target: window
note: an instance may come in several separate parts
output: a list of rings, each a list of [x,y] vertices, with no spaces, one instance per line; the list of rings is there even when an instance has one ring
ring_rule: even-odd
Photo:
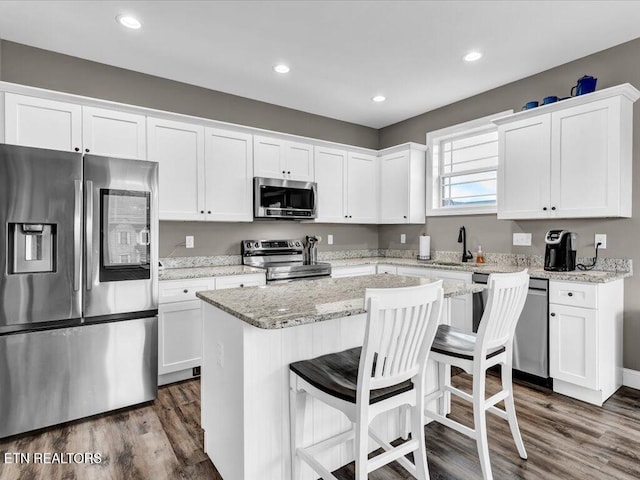
[[[498,136],[497,127],[491,120],[509,114],[513,111],[507,111],[426,134],[429,154],[427,173],[427,215],[449,215],[481,213],[496,213],[498,152]]]

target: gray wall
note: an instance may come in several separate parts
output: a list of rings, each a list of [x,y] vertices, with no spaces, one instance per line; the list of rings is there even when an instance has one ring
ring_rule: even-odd
[[[621,219],[501,221],[494,215],[437,217],[427,218],[425,227],[381,226],[379,234],[379,248],[417,248],[417,237],[424,229],[431,236],[433,250],[458,250],[457,235],[459,226],[466,225],[471,250],[475,250],[479,242],[485,252],[544,253],[544,234],[551,228],[565,228],[579,233],[578,256],[592,256],[594,251],[594,233],[606,233],[608,248],[600,253],[605,257],[619,257],[632,258],[637,268],[640,264],[640,177],[636,163],[633,182],[633,219]],[[380,149],[408,141],[425,143],[427,132],[512,108],[517,111],[529,100],[539,100],[549,95],[568,96],[577,79],[586,74],[598,77],[598,90],[626,82],[640,88],[640,38],[632,41],[433,111],[384,128],[380,132]],[[625,367],[640,371],[640,351],[637,347],[640,332],[640,274],[625,281],[625,336],[624,347]],[[511,245],[513,232],[531,232],[533,238],[532,247],[516,247]],[[634,136],[633,150],[634,160],[640,158],[640,137],[636,132]],[[640,101],[634,105],[634,126],[640,126]],[[407,233],[407,246],[399,245],[400,233]]]
[[[219,255],[240,253],[240,240],[247,239],[302,238],[306,235],[321,235],[323,238],[319,250],[324,251],[355,249],[378,249],[378,225],[343,225],[302,223],[289,221],[260,221],[251,223],[215,223],[193,222],[161,222],[160,257],[166,256],[179,244],[185,242],[185,235],[195,235],[195,249],[176,248],[173,256]],[[332,234],[334,238],[334,245],[327,245],[327,234]]]
[[[2,81],[11,82],[146,107],[202,117],[249,126],[370,148],[377,148],[379,132],[375,129],[270,104],[115,67],[7,41],[0,39]]]

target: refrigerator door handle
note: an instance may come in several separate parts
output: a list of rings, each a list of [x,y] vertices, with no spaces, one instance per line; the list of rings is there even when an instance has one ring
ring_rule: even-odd
[[[74,222],[73,239],[74,259],[73,282],[73,291],[80,291],[80,287],[82,272],[81,253],[82,243],[82,180],[74,180],[74,188],[75,192],[74,197]]]
[[[86,215],[85,216],[86,221],[85,230],[86,260],[86,290],[89,291],[92,289],[93,251],[93,181],[86,181],[85,202]]]

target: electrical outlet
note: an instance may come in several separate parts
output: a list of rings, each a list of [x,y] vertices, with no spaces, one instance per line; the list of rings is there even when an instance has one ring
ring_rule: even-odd
[[[328,234],[327,237],[327,243],[328,245],[332,245],[333,243],[333,236],[332,234]]]
[[[598,249],[606,249],[607,247],[607,235],[605,234],[595,234],[594,245],[598,245],[596,244],[601,243],[601,244]]]
[[[531,246],[532,237],[531,233],[513,233],[513,245],[516,246]]]
[[[185,239],[185,247],[188,248],[194,248],[194,236],[186,236]]]
[[[400,237],[400,243],[402,244],[406,244],[406,234],[401,234]]]

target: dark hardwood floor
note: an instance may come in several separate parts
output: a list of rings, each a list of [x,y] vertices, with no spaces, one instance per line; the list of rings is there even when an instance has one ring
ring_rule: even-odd
[[[0,440],[0,480],[139,480],[184,479],[221,480],[220,476],[202,449],[203,437],[200,427],[199,380],[192,380],[160,388],[157,400],[152,403],[36,432]],[[546,389],[519,384],[514,387],[520,426],[529,457],[526,461],[519,458],[506,422],[492,415],[488,416],[490,454],[495,479],[640,479],[640,391],[623,387],[600,408],[553,393]],[[479,464],[474,441],[438,424],[430,424],[425,428],[431,479],[480,479]],[[41,452],[99,452],[103,458],[101,464],[4,464],[6,452],[30,453]],[[370,474],[369,480],[412,479],[401,467],[393,464]],[[466,402],[455,400],[452,408],[454,417],[471,425],[471,411]],[[340,480],[353,479],[353,463],[339,470],[336,475]],[[470,375],[456,375],[453,384],[470,390]],[[497,378],[489,376],[489,392],[498,391]]]

